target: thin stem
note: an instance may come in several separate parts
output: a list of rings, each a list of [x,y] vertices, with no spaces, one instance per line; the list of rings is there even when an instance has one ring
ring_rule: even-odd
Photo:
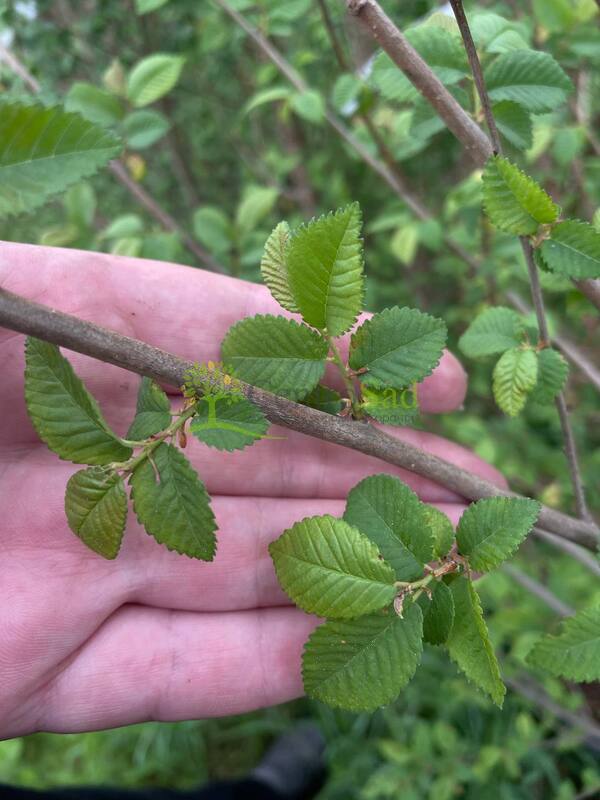
[[[502,570],[529,592],[539,599],[546,605],[561,616],[570,616],[575,613],[575,609],[562,601],[552,592],[548,588],[513,565],[511,564],[503,564]]]
[[[332,362],[337,366],[346,388],[351,405],[353,413],[356,417],[360,417],[361,414],[353,380],[349,373],[347,368],[335,343],[334,338],[326,334],[326,338],[332,355]]]
[[[246,397],[260,407],[271,422],[313,437],[358,451],[427,478],[470,500],[496,496],[520,496],[515,493],[501,489],[494,484],[416,446],[389,435],[368,423],[340,418],[296,403],[240,381],[239,387]],[[31,301],[0,288],[0,326],[39,338],[179,388],[194,364],[165,351],[70,315]],[[539,527],[593,551],[597,548],[599,541],[597,526],[542,505],[538,521]]]
[[[567,540],[547,531],[543,530],[538,527],[534,527],[532,534],[538,539],[545,541],[549,545],[566,553],[581,564],[595,576],[600,578],[600,563],[595,554],[589,553],[573,542]]]
[[[493,113],[489,96],[486,90],[481,65],[464,10],[462,0],[449,0],[453,10],[461,34],[475,83],[488,128],[494,153],[501,153],[502,149],[500,138]]]
[[[553,345],[559,349],[567,359],[571,361],[592,384],[600,391],[600,371],[578,347],[562,333],[551,336]],[[507,298],[512,305],[523,314],[530,314],[532,309],[522,298],[520,295],[512,290],[508,290],[506,293]]]
[[[149,441],[142,442],[142,451],[125,462],[111,463],[111,467],[120,471],[131,472],[141,463],[147,458],[150,458],[151,454],[162,442],[176,434],[178,430],[184,426],[188,419],[192,417],[196,412],[195,407],[190,407],[181,413],[165,430],[161,432],[154,438]]]
[[[322,18],[328,34],[330,41],[338,62],[343,70],[348,71],[352,68],[347,59],[336,32],[327,4],[326,0],[316,0],[320,9]]]
[[[502,147],[495,121],[489,96],[486,87],[481,66],[461,0],[450,0],[463,40],[481,103],[490,133],[495,153],[502,154]],[[568,465],[575,498],[577,513],[583,519],[592,520],[586,502],[582,478],[577,456],[576,446],[564,396],[561,391],[555,401],[559,417]],[[530,281],[531,291],[540,337],[540,345],[543,347],[551,345],[538,269],[534,259],[532,244],[528,238],[521,236],[520,240],[526,263]]]
[[[450,130],[459,140],[476,163],[481,164],[492,154],[492,146],[487,136],[465,111],[395,25],[375,0],[346,0],[348,11],[356,16],[421,94],[427,99]]]
[[[577,513],[582,519],[591,520],[591,516],[586,502],[581,471],[579,465],[574,437],[563,392],[560,392],[556,398],[555,402],[559,417],[566,456],[573,488]],[[545,311],[543,296],[537,266],[534,260],[532,245],[526,237],[520,237],[530,280],[532,300],[533,300],[540,337],[540,345],[545,346],[550,345],[550,339]]]

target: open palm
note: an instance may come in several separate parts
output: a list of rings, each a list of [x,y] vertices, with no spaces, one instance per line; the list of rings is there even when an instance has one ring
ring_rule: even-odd
[[[88,550],[68,529],[63,508],[64,487],[77,466],[59,460],[39,440],[28,418],[23,399],[24,337],[0,328],[0,590],[4,606],[0,619],[0,738],[39,730],[67,732],[98,729],[148,720],[177,720],[238,713],[288,700],[301,694],[300,659],[302,646],[317,620],[290,606],[276,580],[266,546],[297,519],[326,513],[341,516],[348,490],[366,475],[384,471],[401,476],[425,501],[434,503],[455,522],[464,508],[461,498],[429,481],[366,456],[283,429],[271,431],[284,439],[261,441],[241,453],[220,453],[191,440],[186,452],[211,493],[219,530],[217,556],[210,565],[167,551],[147,535],[131,515],[119,560],[110,563]],[[230,325],[246,315],[282,312],[263,287],[185,267],[129,258],[5,243],[0,246],[0,286],[197,361],[218,360],[220,342]],[[98,400],[110,425],[123,435],[133,416],[139,379],[125,370],[69,353],[75,369]],[[426,412],[450,411],[462,403],[466,387],[464,372],[454,357],[446,352],[436,372],[419,386],[420,407]],[[503,486],[503,479],[487,464],[457,445],[421,431],[395,428],[389,431]]]

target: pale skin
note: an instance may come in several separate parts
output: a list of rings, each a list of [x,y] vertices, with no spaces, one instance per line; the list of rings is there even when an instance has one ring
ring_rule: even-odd
[[[122,549],[117,561],[109,562],[89,551],[67,528],[63,505],[65,483],[78,466],[60,460],[39,440],[27,416],[23,398],[23,337],[0,327],[0,597],[0,738],[41,730],[63,732],[87,731],[151,720],[180,720],[240,713],[293,699],[302,693],[300,662],[303,643],[318,621],[293,607],[278,585],[266,546],[297,519],[318,514],[342,515],[346,493],[363,477],[381,472],[399,475],[426,501],[436,504],[455,523],[464,509],[464,500],[434,483],[355,452],[275,427],[269,432],[284,439],[262,441],[242,452],[230,454],[210,450],[190,437],[186,453],[208,487],[219,527],[217,556],[212,564],[199,562],[167,551],[146,534],[131,512]],[[229,326],[246,315],[283,312],[263,287],[181,266],[99,254],[6,243],[0,245],[0,286],[199,362],[219,359],[219,344]],[[116,431],[123,436],[134,413],[139,377],[118,368],[64,351]],[[419,386],[419,402],[424,413],[448,412],[461,406],[466,392],[466,375],[454,356],[446,352],[437,370]],[[389,431],[502,486],[506,483],[496,470],[459,445],[426,432],[391,427]]]

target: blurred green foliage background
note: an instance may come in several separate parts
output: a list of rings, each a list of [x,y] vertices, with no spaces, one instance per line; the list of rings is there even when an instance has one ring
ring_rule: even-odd
[[[452,347],[475,315],[489,304],[507,304],[507,291],[527,299],[527,278],[517,240],[493,231],[482,217],[480,178],[457,143],[413,97],[397,99],[396,84],[373,65],[374,47],[336,0],[229,0],[307,80],[311,91],[297,93],[264,54],[213,0],[80,0],[0,2],[0,43],[14,52],[39,83],[43,102],[58,102],[120,132],[127,144],[122,162],[130,182],[141,187],[177,224],[164,224],[108,172],[69,190],[65,197],[32,214],[0,222],[0,238],[140,256],[202,267],[213,260],[234,276],[257,281],[263,243],[273,226],[284,217],[293,224],[356,199],[364,209],[369,308],[410,304],[446,319]],[[0,781],[39,786],[83,783],[193,785],[200,781],[242,774],[253,767],[272,738],[300,720],[314,719],[326,734],[330,778],[320,797],[368,800],[383,798],[572,798],[600,796],[599,740],[589,730],[600,703],[589,704],[579,689],[540,675],[533,681],[522,660],[536,635],[555,626],[555,614],[502,572],[484,578],[481,586],[493,638],[512,688],[502,713],[476,694],[433,647],[425,653],[424,667],[396,704],[371,716],[341,714],[305,700],[237,718],[173,724],[150,724],[92,734],[64,735],[39,734],[0,744]],[[535,0],[527,3],[482,1],[466,7],[478,19],[484,60],[518,47],[549,51],[569,74],[576,88],[552,113],[533,115],[532,139],[516,158],[547,188],[570,216],[600,220],[600,145],[595,132],[600,115],[600,17],[595,0]],[[503,470],[516,490],[570,511],[572,498],[555,409],[531,405],[517,420],[507,420],[495,406],[490,389],[492,364],[467,363],[471,383],[464,411],[421,421],[422,426],[462,442]],[[576,562],[537,540],[524,545],[516,564],[574,606],[600,597],[598,582]],[[600,511],[600,408],[594,388],[573,368],[567,394],[592,507]],[[566,280],[543,274],[552,331],[566,333],[591,360],[597,352],[599,321],[592,305]],[[430,211],[433,218],[423,223],[336,134],[323,117],[327,104],[372,155],[387,149],[408,187]],[[170,54],[175,84],[154,102],[136,105],[126,91],[134,65],[156,52]],[[423,21],[451,32],[453,23],[432,0],[381,3],[403,29]],[[6,97],[28,96],[29,86],[5,65],[0,65],[0,92]],[[478,270],[444,246],[448,234],[480,262]],[[473,88],[468,79],[457,90],[464,105],[473,106]],[[339,52],[337,57],[328,26],[333,29]]]

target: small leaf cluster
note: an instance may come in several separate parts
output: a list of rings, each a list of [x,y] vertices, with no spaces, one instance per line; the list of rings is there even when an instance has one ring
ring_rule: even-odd
[[[512,309],[500,306],[490,308],[479,314],[459,340],[459,347],[466,356],[476,359],[495,355],[500,356],[493,370],[493,393],[499,407],[509,416],[516,416],[522,411],[528,400],[542,404],[551,404],[564,387],[568,376],[568,363],[558,351],[537,341],[531,342],[530,335],[537,335],[537,331],[533,332],[526,326],[522,317]]]
[[[518,22],[487,11],[474,11],[468,18],[480,60],[484,69],[484,78],[499,131],[505,145],[514,150],[527,150],[533,143],[533,115],[551,112],[563,103],[573,88],[570,78],[550,54],[533,49],[527,30]],[[444,14],[434,14],[405,31],[405,36],[463,108],[477,121],[481,121],[481,113],[470,88],[471,74],[457,25]],[[396,66],[387,54],[381,52],[375,60],[370,80],[371,85],[385,99],[409,110],[410,120],[403,155],[408,158],[428,145],[432,137],[443,132],[445,125],[404,75],[400,74]]]
[[[333,213],[319,217],[293,231],[286,222],[281,222],[268,237],[261,263],[263,279],[274,297],[285,311],[302,315],[302,324],[283,316],[260,315],[240,321],[231,328],[222,343],[222,357],[241,380],[293,400],[336,413],[345,408],[356,417],[368,416],[394,424],[406,424],[414,415],[416,396],[414,384],[430,374],[438,363],[446,341],[446,327],[443,321],[414,309],[396,307],[387,309],[362,322],[352,333],[347,360],[343,358],[337,340],[354,327],[363,308],[364,288],[364,264],[361,234],[362,216],[358,204],[354,203]],[[321,383],[328,363],[333,364],[339,371],[346,390],[345,398]]]
[[[420,661],[424,643],[444,646],[467,678],[501,707],[505,690],[486,626],[479,597],[472,579],[472,569],[482,573],[494,569],[514,554],[536,521],[540,506],[536,501],[518,498],[494,497],[472,504],[460,519],[456,535],[446,515],[421,501],[402,481],[389,475],[374,475],[363,480],[349,492],[343,519],[327,516],[309,517],[295,524],[269,547],[279,581],[290,598],[303,610],[328,619],[313,632],[305,647],[302,664],[304,686],[308,695],[332,706],[353,711],[371,711],[394,700],[412,678]]]
[[[56,346],[33,338],[28,338],[26,344],[25,397],[28,413],[39,436],[60,458],[87,466],[73,475],[66,485],[65,510],[69,527],[92,551],[108,559],[114,559],[120,550],[127,519],[127,481],[135,514],[147,533],[169,549],[192,558],[210,561],[215,557],[217,526],[205,486],[182,451],[187,442],[186,427],[203,443],[220,450],[241,449],[264,437],[269,424],[260,409],[243,396],[238,380],[231,378],[219,364],[195,365],[188,370],[183,390],[185,401],[181,411],[173,414],[168,396],[149,378],[142,379],[137,398],[136,412],[125,438],[119,437],[107,424],[96,401]]]
[[[529,237],[535,249],[537,262],[540,267],[553,273],[575,279],[592,279],[600,277],[600,233],[591,223],[571,219],[559,220],[560,209],[536,181],[522,172],[517,166],[507,159],[500,156],[494,156],[487,162],[483,175],[483,190],[484,208],[491,222],[498,228],[506,232]]]

